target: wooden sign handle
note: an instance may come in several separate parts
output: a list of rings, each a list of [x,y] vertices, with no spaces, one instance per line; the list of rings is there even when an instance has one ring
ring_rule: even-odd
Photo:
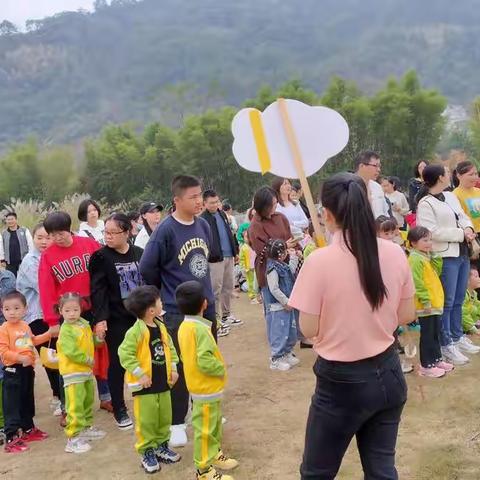
[[[318,218],[318,212],[315,206],[312,195],[305,172],[301,155],[294,129],[291,123],[286,102],[282,97],[278,101],[280,114],[286,137],[290,147],[294,162],[295,167],[302,187],[307,205],[311,218],[315,234],[315,240],[318,247],[322,247],[326,246],[326,241],[322,232]]]

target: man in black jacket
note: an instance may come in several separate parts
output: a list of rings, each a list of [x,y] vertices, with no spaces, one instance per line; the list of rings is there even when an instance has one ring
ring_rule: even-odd
[[[238,257],[238,243],[234,237],[227,218],[225,214],[220,208],[220,203],[219,198],[216,192],[212,190],[206,190],[203,194],[203,198],[205,209],[201,216],[209,223],[212,234],[212,241],[208,260],[210,269],[211,280],[215,298],[217,316],[221,319],[221,325],[218,331],[218,336],[223,336],[229,334],[229,325],[238,325],[244,323],[231,314],[231,301],[234,285],[234,268],[235,262]]]

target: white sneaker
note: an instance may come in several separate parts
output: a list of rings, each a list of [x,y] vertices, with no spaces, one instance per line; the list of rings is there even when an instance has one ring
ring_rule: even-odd
[[[53,397],[51,401],[50,402],[50,407],[53,413],[54,414],[52,415],[57,417],[62,415],[61,402],[57,397]]]
[[[287,371],[291,369],[291,365],[282,357],[283,358],[279,358],[270,361],[270,369],[272,370]]]
[[[229,326],[238,326],[243,324],[243,321],[239,319],[237,319],[234,315],[230,315],[222,319],[222,323],[223,323]]]
[[[452,344],[447,346],[442,346],[441,349],[442,355],[445,361],[454,365],[464,365],[469,362],[469,358],[464,355]]]
[[[169,448],[173,448],[186,447],[188,440],[186,432],[186,424],[181,424],[179,425],[172,425],[170,428],[171,434],[169,442]]]
[[[106,432],[103,431],[93,426],[88,428],[81,432],[78,436],[81,439],[85,441],[94,441],[103,439],[106,435]]]
[[[217,336],[219,337],[223,337],[229,335],[230,331],[230,327],[226,326],[222,322],[217,330]]]
[[[67,444],[65,448],[65,452],[70,453],[80,454],[85,453],[91,450],[91,445],[80,437],[78,436],[68,439]]]
[[[300,361],[292,351],[284,356],[284,360],[292,367],[296,366],[301,363],[300,362]]]
[[[413,365],[410,363],[406,362],[403,360],[401,360],[401,368],[403,373],[406,374],[411,373],[414,369]]]
[[[475,354],[480,352],[480,347],[477,346],[472,343],[467,337],[463,336],[459,339],[459,341],[454,344],[456,348],[460,350],[461,352],[471,354]]]

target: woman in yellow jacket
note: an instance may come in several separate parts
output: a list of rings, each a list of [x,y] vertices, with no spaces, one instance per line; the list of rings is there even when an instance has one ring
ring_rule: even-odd
[[[178,379],[177,367],[178,357],[175,348],[164,324],[158,320],[163,311],[158,289],[153,286],[140,286],[131,292],[125,302],[126,308],[139,319],[127,332],[118,350],[121,365],[126,371],[125,380],[132,393],[134,402],[135,431],[137,439],[135,448],[142,457],[142,465],[147,473],[153,473],[160,470],[160,463],[175,463],[181,460],[181,456],[168,448],[172,418],[172,411],[170,390]]]
[[[480,189],[476,187],[479,179],[477,168],[471,161],[463,161],[458,164],[455,170],[454,175],[459,184],[453,192],[457,197],[463,210],[471,219],[474,229],[477,234],[480,233]]]

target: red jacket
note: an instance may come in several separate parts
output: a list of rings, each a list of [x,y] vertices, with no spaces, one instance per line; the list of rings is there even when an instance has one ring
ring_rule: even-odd
[[[45,321],[51,326],[58,324],[59,317],[54,308],[62,294],[69,292],[75,292],[86,298],[90,296],[90,278],[88,267],[90,256],[102,246],[91,238],[81,237],[73,235],[73,244],[69,247],[60,247],[56,245],[52,245],[43,252],[41,256],[39,270],[39,289],[41,305]],[[81,307],[84,311],[89,310],[91,306],[89,300]]]

